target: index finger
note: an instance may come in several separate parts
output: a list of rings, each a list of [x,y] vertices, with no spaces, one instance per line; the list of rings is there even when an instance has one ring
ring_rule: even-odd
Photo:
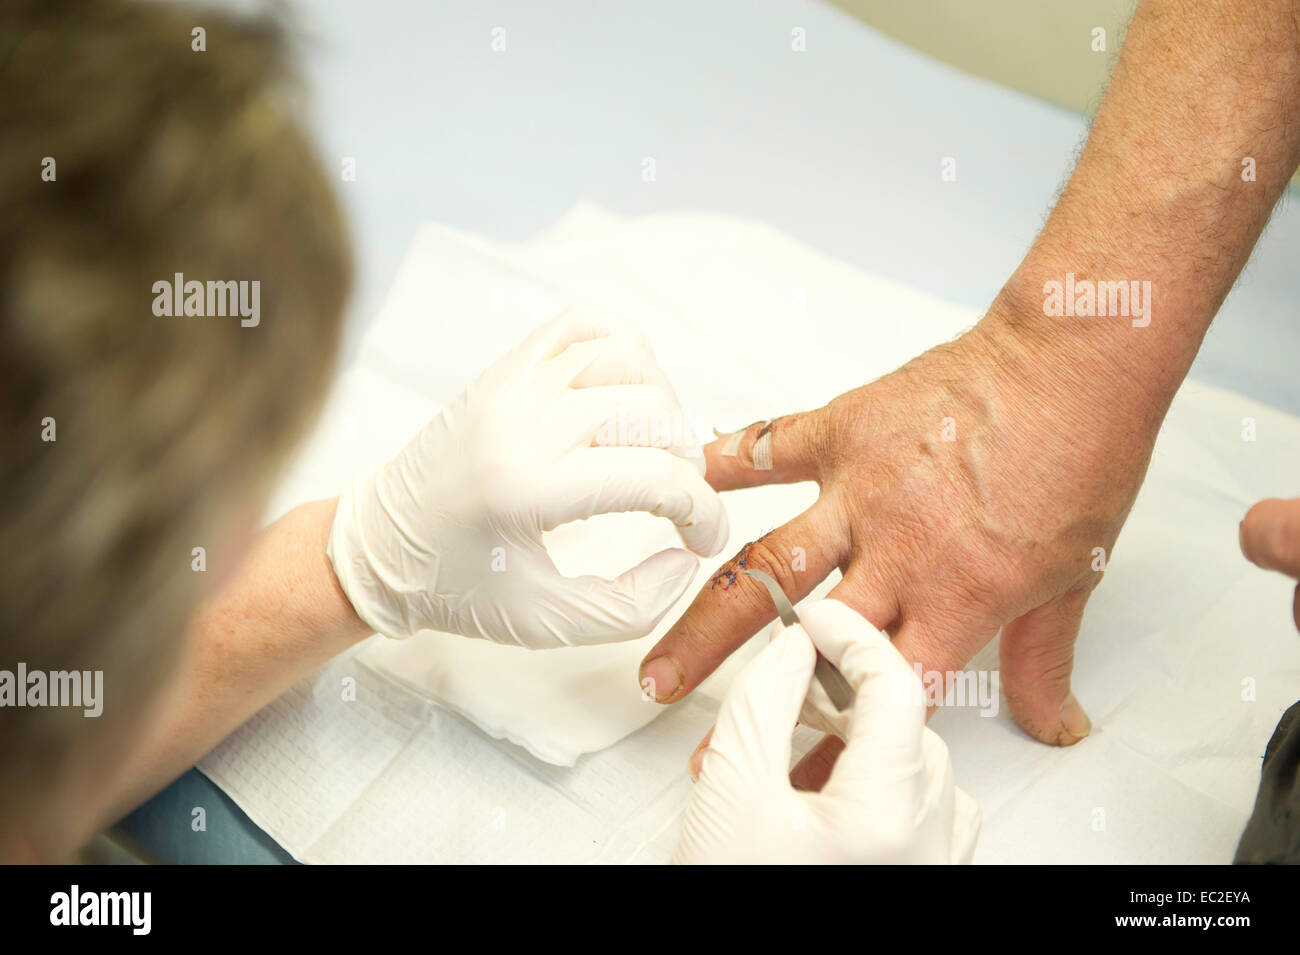
[[[640,668],[640,684],[646,695],[661,703],[673,703],[697,687],[727,656],[776,617],[775,607],[763,583],[740,572],[746,569],[760,569],[774,578],[793,603],[807,596],[845,557],[847,537],[833,508],[821,497],[806,512],[761,538],[745,546],[713,576],[684,614],[647,655]]]

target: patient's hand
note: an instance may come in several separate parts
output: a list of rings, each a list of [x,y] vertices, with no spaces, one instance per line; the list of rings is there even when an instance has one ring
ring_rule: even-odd
[[[1080,384],[1044,358],[1042,342],[1030,348],[1011,327],[990,317],[961,339],[931,350],[890,375],[839,397],[819,410],[776,419],[771,426],[772,470],[753,468],[753,449],[764,425],[750,426],[735,456],[722,456],[723,440],[706,447],[707,479],[718,490],[815,479],[822,489],[818,500],[805,513],[745,548],[733,561],[770,572],[794,601],[805,596],[838,565],[845,577],[831,594],[892,635],[904,657],[934,671],[958,670],[1002,628],[1002,683],[1019,724],[1040,740],[1066,746],[1089,734],[1090,722],[1069,689],[1074,645],[1084,608],[1134,499],[1150,456],[1155,430],[1112,407],[1080,399]],[[705,589],[642,663],[642,685],[662,702],[677,701],[774,616],[765,587],[749,577],[723,574]],[[1086,394],[1124,390],[1120,382],[1092,381]]]
[[[1271,499],[1259,502],[1250,509],[1242,522],[1240,530],[1240,543],[1243,554],[1255,564],[1265,569],[1279,571],[1300,581],[1300,498],[1287,500]],[[1300,628],[1300,587],[1298,585],[1293,604],[1293,615],[1296,625]]]
[[[753,428],[735,460],[709,448],[709,479],[718,489],[809,478],[821,482],[822,496],[808,512],[749,549],[746,561],[768,570],[797,598],[839,564],[847,574],[835,595],[893,634],[903,655],[940,671],[959,667],[1002,626],[1003,683],[1017,720],[1041,740],[1069,744],[1088,732],[1088,721],[1068,690],[1073,644],[1088,595],[1099,579],[1097,548],[1109,553],[1142,478],[1158,429],[1211,321],[1248,257],[1300,156],[1300,125],[1291,121],[1300,88],[1300,55],[1292,3],[1142,3],[1128,26],[1123,50],[1077,166],[1037,239],[999,297],[1005,316],[879,380],[814,412],[777,420],[773,430],[774,471],[752,471]],[[744,577],[706,591],[651,653],[642,671],[663,700],[679,699],[773,614],[770,601],[758,582]],[[1083,309],[1050,310],[1043,293],[1073,276],[1151,286],[1140,316],[1125,309]],[[1257,182],[1238,175],[1243,157],[1262,155]],[[946,418],[956,439],[943,441]]]

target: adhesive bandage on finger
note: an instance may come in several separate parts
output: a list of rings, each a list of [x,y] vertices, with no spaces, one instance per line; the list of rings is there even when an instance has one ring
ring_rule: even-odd
[[[759,435],[752,449],[752,457],[753,467],[757,470],[773,470],[772,435],[771,422],[768,422]]]
[[[762,428],[754,445],[751,454],[753,466],[756,470],[773,470],[771,432],[772,421],[755,422],[761,424]],[[715,436],[726,439],[719,452],[723,456],[737,456],[744,437],[755,425],[751,425],[728,435],[721,433],[714,429]]]

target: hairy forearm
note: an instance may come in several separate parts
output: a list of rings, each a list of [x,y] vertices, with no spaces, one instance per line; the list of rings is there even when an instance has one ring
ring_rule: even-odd
[[[341,591],[325,550],[336,503],[335,499],[301,505],[262,531],[232,578],[198,608],[188,631],[186,656],[157,717],[152,720],[148,737],[135,748],[125,789],[114,797],[103,822],[110,822],[185,771],[255,712],[307,674],[370,633]]]
[[[1036,242],[994,306],[986,323],[1025,347],[1019,354],[1048,356],[1055,367],[1047,370],[1082,400],[1097,401],[1129,417],[1136,415],[1152,437],[1197,351],[1208,326],[1248,258],[1272,210],[1300,160],[1300,17],[1295,0],[1144,0],[1138,6],[1107,93],[1075,171]],[[1066,285],[1068,272],[1075,287],[1102,282],[1151,283],[1148,315],[1050,315],[1048,282]]]

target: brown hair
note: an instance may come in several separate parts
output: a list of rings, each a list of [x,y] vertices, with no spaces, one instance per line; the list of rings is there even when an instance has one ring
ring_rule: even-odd
[[[294,117],[295,87],[286,70],[285,29],[272,17],[245,19],[200,8],[115,1],[6,0],[0,17],[0,381],[5,392],[0,479],[6,511],[0,535],[0,669],[103,670],[104,714],[87,720],[80,709],[0,709],[0,851],[7,830],[66,777],[68,767],[137,719],[178,658],[185,620],[202,590],[203,574],[191,570],[193,547],[216,547],[234,514],[256,507],[285,452],[310,420],[330,375],[350,280],[350,253],[338,204],[324,172]],[[154,283],[187,280],[260,282],[260,322],[244,328],[239,317],[156,316]]]

